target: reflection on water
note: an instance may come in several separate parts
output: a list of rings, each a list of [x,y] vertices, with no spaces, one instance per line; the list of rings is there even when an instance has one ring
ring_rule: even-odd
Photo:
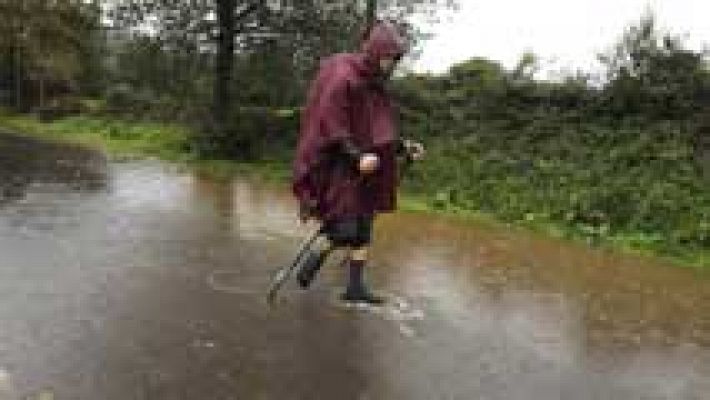
[[[1,132],[0,137],[0,206],[9,201],[22,199],[30,187],[35,186],[35,190],[54,185],[62,187],[68,187],[75,190],[94,190],[101,189],[105,183],[106,161],[104,157],[97,153],[70,146],[61,146],[37,141],[33,139],[12,136]]]

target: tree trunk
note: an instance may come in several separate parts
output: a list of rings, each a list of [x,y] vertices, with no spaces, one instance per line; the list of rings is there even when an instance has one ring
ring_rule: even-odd
[[[694,157],[696,162],[702,173],[704,179],[710,182],[710,125],[697,130],[694,140]]]
[[[368,31],[374,24],[376,20],[377,16],[377,0],[367,0],[366,19],[366,30]]]
[[[39,77],[39,108],[40,112],[43,112],[45,108],[45,74],[41,73]]]
[[[700,159],[701,166],[704,179],[708,182],[710,182],[710,143],[706,143],[704,148],[701,150]],[[710,140],[705,140],[706,142],[710,142]]]
[[[219,31],[216,61],[215,65],[214,98],[214,115],[217,123],[218,129],[223,129],[226,122],[227,112],[231,103],[231,82],[233,66],[235,25],[234,17],[236,2],[235,0],[217,0],[217,20]]]
[[[14,86],[14,104],[17,111],[20,111],[22,106],[22,86],[21,82],[22,78],[22,66],[21,62],[22,54],[22,43],[21,38],[22,26],[19,20],[21,17],[23,3],[20,3],[18,13],[11,13],[11,20],[10,24],[14,37],[12,74]]]
[[[14,59],[15,63],[14,79],[15,99],[15,106],[17,111],[21,111],[23,98],[22,97],[22,59],[20,46],[18,45],[15,49]]]

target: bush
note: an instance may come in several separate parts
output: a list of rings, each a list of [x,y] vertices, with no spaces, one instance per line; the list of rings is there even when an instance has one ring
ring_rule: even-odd
[[[105,92],[106,103],[108,111],[115,114],[130,115],[141,117],[149,115],[152,110],[154,110],[158,102],[155,95],[149,90],[136,88],[126,83],[119,83],[109,87]]]
[[[226,126],[221,127],[209,116],[200,118],[201,122],[195,131],[196,135],[193,139],[196,148],[201,157],[214,158],[224,158],[242,160],[257,160],[268,161],[283,160],[289,158],[295,146],[298,128],[299,111],[295,109],[282,109],[278,110],[261,107],[243,107],[231,113]]]

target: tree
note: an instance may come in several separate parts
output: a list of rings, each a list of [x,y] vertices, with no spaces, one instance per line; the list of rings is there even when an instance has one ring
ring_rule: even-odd
[[[638,23],[627,30],[611,52],[600,56],[600,60],[606,65],[608,82],[606,92],[611,112],[618,116],[627,115],[641,115],[653,119],[684,119],[696,113],[702,91],[708,84],[708,73],[704,65],[705,54],[695,52],[685,49],[680,39],[658,29],[654,15],[648,12]]]
[[[367,0],[366,15],[366,23],[367,29],[373,25],[377,16],[377,0]]]
[[[87,50],[87,41],[98,20],[97,8],[92,4],[77,0],[70,0],[59,2],[49,2],[41,0],[6,0],[0,6],[0,18],[8,22],[0,25],[0,49],[14,63],[13,79],[15,83],[15,103],[18,109],[31,102],[22,96],[29,93],[29,89],[23,86],[25,82],[36,82],[37,101],[41,108],[47,104],[47,85],[56,84],[76,86],[76,81],[82,70],[81,57]]]
[[[265,0],[202,0],[194,1],[188,6],[167,0],[120,0],[109,11],[109,16],[117,27],[130,29],[145,28],[167,49],[173,48],[179,51],[188,46],[195,46],[201,50],[215,52],[213,91],[213,114],[219,126],[224,125],[230,104],[235,51],[242,51],[245,43],[256,39],[263,31],[265,16],[268,7]]]
[[[234,99],[278,99],[282,102],[295,100],[292,93],[301,93],[322,56],[333,53],[353,49],[357,45],[367,21],[378,13],[382,16],[405,16],[417,12],[431,13],[433,9],[452,0],[393,0],[367,1],[351,0],[336,2],[329,0],[195,0],[186,6],[170,0],[115,0],[108,15],[114,27],[152,38],[163,51],[188,51],[209,55],[212,62],[212,73],[203,75],[212,81],[211,116],[205,129],[207,142],[213,141],[212,148],[222,147],[245,148],[241,139],[230,136],[246,134],[232,127],[240,115],[240,104],[235,104]],[[259,69],[249,67],[258,64],[268,73],[259,74]],[[240,146],[225,146],[230,141],[240,142]],[[274,76],[282,77],[274,82],[266,78]],[[235,76],[235,71],[249,76]],[[271,103],[260,106],[285,105]]]
[[[118,27],[145,27],[164,44],[183,45],[189,42],[198,42],[202,51],[211,51],[215,56],[215,99],[226,99],[230,96],[223,91],[231,78],[229,72],[233,70],[234,55],[256,51],[278,40],[283,47],[293,51],[294,63],[301,62],[307,64],[326,53],[352,48],[364,26],[379,13],[383,16],[403,18],[416,12],[431,14],[437,9],[445,5],[455,4],[452,0],[368,0],[364,2],[353,0],[337,2],[326,0],[195,0],[186,6],[170,0],[116,0],[110,10],[109,17]],[[313,48],[317,54],[310,54]]]

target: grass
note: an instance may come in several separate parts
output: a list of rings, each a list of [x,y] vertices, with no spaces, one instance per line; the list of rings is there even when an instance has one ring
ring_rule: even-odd
[[[117,120],[105,118],[81,116],[70,117],[49,123],[44,123],[32,117],[4,112],[0,112],[0,127],[12,132],[25,134],[45,139],[80,144],[103,150],[109,154],[119,157],[154,157],[174,161],[188,161],[196,158],[189,152],[189,132],[186,128],[176,125],[167,125],[162,123]]]

